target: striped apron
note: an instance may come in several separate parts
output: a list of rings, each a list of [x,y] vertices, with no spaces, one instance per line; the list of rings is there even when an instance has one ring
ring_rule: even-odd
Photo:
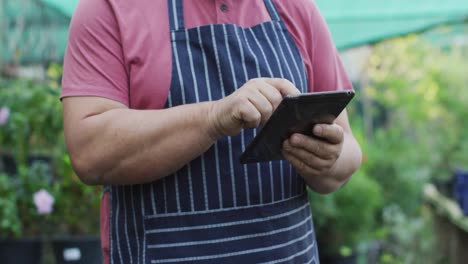
[[[246,129],[238,136],[221,138],[206,152],[175,173],[151,184],[111,187],[110,252],[111,263],[139,264],[144,263],[319,263],[311,213],[303,180],[286,161],[241,165],[238,160],[241,153],[257,133],[256,129]],[[166,107],[220,99],[232,93],[250,79],[260,77],[276,77],[288,79],[303,92],[308,91],[306,74],[301,56],[276,8],[271,0],[264,0],[272,20],[249,28],[245,28],[230,24],[217,24],[185,29],[182,0],[168,0],[173,63],[172,80]]]

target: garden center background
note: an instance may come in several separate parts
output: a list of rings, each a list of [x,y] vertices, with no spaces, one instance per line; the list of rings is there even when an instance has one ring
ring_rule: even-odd
[[[348,111],[354,132],[364,151],[364,165],[343,188],[331,195],[310,194],[322,263],[468,263],[468,186],[468,50],[468,0],[420,0],[404,1],[354,0],[315,0],[325,17],[357,94]],[[59,95],[62,66],[70,20],[78,0],[0,0],[0,263],[9,263],[100,263],[99,238],[99,205],[102,189],[81,184],[73,171],[65,148]]]

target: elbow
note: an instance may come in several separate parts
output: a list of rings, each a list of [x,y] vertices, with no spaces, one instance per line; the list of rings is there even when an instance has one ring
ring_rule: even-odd
[[[80,154],[76,153],[70,153],[70,158],[72,166],[75,172],[78,177],[84,184],[89,185],[100,185],[105,184],[103,180],[102,173],[100,173],[98,167],[97,168],[98,161],[87,155]]]

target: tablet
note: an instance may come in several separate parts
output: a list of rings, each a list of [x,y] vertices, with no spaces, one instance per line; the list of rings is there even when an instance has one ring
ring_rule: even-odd
[[[308,93],[290,96],[286,96],[260,131],[248,146],[240,157],[240,162],[244,164],[249,163],[261,162],[284,159],[281,153],[282,145],[283,141],[289,137],[294,133],[300,133],[308,135],[312,135],[312,130],[315,124],[322,123],[331,124],[344,109],[354,96],[354,90]]]

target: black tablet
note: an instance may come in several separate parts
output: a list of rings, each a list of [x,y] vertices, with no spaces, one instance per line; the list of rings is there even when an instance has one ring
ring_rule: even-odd
[[[260,162],[285,159],[281,155],[282,142],[294,133],[300,133],[308,135],[312,134],[313,125],[320,123],[326,123],[331,124],[344,109],[354,96],[354,90],[340,91],[309,93],[285,97],[261,130],[248,146],[240,158],[240,163],[249,163]]]

